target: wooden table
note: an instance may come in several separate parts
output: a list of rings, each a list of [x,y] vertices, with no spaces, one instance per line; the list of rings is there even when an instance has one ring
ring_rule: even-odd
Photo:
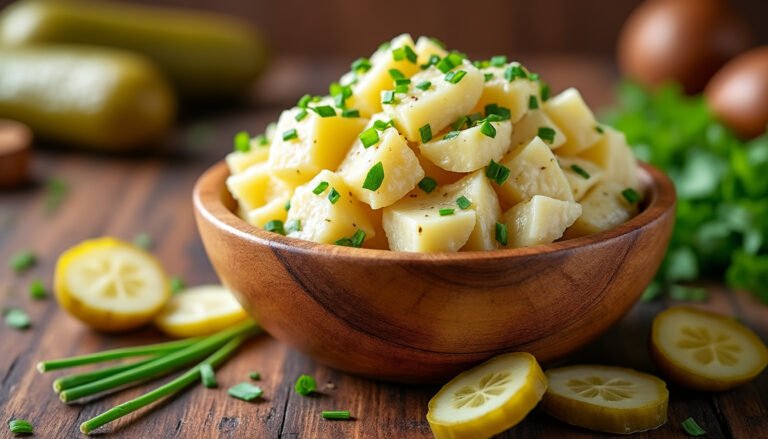
[[[186,116],[164,150],[152,155],[118,157],[46,150],[36,154],[33,183],[17,191],[0,193],[0,308],[22,306],[35,322],[31,330],[19,331],[0,326],[0,422],[19,417],[33,421],[39,438],[79,437],[79,423],[152,387],[149,383],[82,405],[63,405],[50,388],[55,374],[39,375],[33,367],[37,361],[156,341],[162,337],[151,328],[119,336],[94,333],[61,311],[54,300],[32,301],[27,294],[28,283],[39,277],[49,286],[57,254],[84,239],[111,234],[129,240],[138,233],[147,232],[154,238],[154,250],[171,275],[181,275],[189,285],[217,282],[196,231],[191,206],[191,188],[198,174],[230,150],[232,134],[244,128],[257,133],[305,91],[322,93],[326,84],[343,72],[344,64],[332,61],[310,63],[297,60],[279,60],[254,92],[255,106],[212,111]],[[199,386],[104,428],[103,432],[115,437],[340,438],[344,437],[381,438],[431,437],[425,418],[428,400],[437,388],[405,386],[370,381],[331,370],[265,335],[249,343],[219,371],[220,390]],[[672,386],[668,423],[656,431],[636,436],[657,438],[685,437],[679,423],[691,415],[709,433],[707,437],[768,438],[768,372],[755,381],[737,390],[719,394],[694,393]],[[650,320],[669,303],[638,304],[612,331],[570,360],[628,366],[655,374],[647,349]],[[593,106],[609,104],[615,76],[609,62],[575,58],[521,58],[551,81],[556,91],[572,84],[580,88]],[[737,316],[768,340],[768,308],[747,295],[712,287],[710,302],[698,306]],[[501,437],[530,438],[593,437],[595,433],[569,427],[536,411],[521,424]],[[262,402],[248,403],[227,397],[226,388],[248,378],[249,371],[260,371],[266,396]],[[70,191],[61,207],[54,214],[45,214],[46,180],[53,177],[66,181]],[[32,249],[39,257],[39,264],[27,273],[14,275],[6,262],[21,249]],[[293,392],[293,383],[302,372],[315,376],[320,386],[320,394],[305,398]],[[349,409],[356,419],[352,421],[327,421],[320,418],[320,410]],[[4,425],[0,427],[0,437],[9,436]]]

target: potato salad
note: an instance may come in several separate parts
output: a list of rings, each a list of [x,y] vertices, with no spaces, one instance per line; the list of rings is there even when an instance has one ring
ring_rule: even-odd
[[[608,230],[636,215],[642,194],[637,175],[637,163],[622,133],[598,123],[577,89],[570,88],[551,98],[549,86],[535,73],[501,55],[473,63],[462,53],[447,50],[439,41],[424,36],[415,41],[405,33],[382,45],[368,58],[360,58],[351,63],[351,70],[330,86],[328,96],[304,96],[257,137],[241,131],[235,138],[235,150],[226,157],[230,173],[227,188],[238,204],[238,215],[253,226],[286,236],[326,244],[410,252],[445,252],[489,250],[540,245]]]

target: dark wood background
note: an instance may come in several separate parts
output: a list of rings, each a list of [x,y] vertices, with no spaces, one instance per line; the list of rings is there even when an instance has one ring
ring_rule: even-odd
[[[471,53],[476,57],[502,53],[514,56],[524,53],[549,52],[613,56],[618,33],[624,20],[642,0],[495,0],[475,1],[453,0],[163,0],[123,0],[149,4],[197,8],[239,16],[256,24],[268,38],[276,54],[311,56],[327,55],[353,57],[369,53],[382,42],[402,32],[438,37],[453,48]],[[746,19],[757,36],[757,42],[768,43],[768,0],[725,0]],[[0,0],[0,7],[13,1]]]

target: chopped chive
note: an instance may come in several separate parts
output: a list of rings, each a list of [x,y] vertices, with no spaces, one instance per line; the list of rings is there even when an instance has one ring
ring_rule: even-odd
[[[213,368],[210,364],[203,364],[199,370],[202,383],[206,388],[214,388],[218,387],[218,385]]]
[[[508,232],[507,225],[502,223],[495,223],[495,237],[496,241],[502,245],[506,246],[508,242]]]
[[[308,94],[304,94],[299,100],[297,104],[299,108],[305,109],[309,106],[308,105],[312,100],[312,96]]]
[[[484,76],[484,82],[488,82],[494,79],[494,77],[495,77],[493,73],[485,73]]]
[[[572,166],[571,164],[571,169],[576,173],[585,179],[589,179],[591,177],[589,173],[587,171],[577,164],[573,164]]]
[[[397,79],[394,81],[396,86],[409,85],[411,84],[411,80],[406,78],[399,78],[401,79]]]
[[[285,227],[286,233],[298,232],[302,230],[301,225],[301,220],[299,219],[294,219],[286,223]]]
[[[450,83],[453,84],[458,84],[464,76],[466,76],[467,72],[463,70],[458,70],[456,71],[451,71],[445,75],[445,80]]]
[[[602,126],[598,125],[595,126],[595,131],[600,134],[603,134],[604,132],[604,128]]]
[[[333,420],[347,420],[351,419],[350,411],[343,411],[335,410],[333,411],[322,411],[321,414],[324,419]]]
[[[316,113],[321,117],[325,118],[326,117],[331,117],[336,116],[336,111],[330,106],[325,105],[323,106],[318,106],[309,108],[314,111]]]
[[[438,211],[440,216],[449,216],[454,214],[455,213],[455,209],[451,208],[443,208]]]
[[[386,122],[382,120],[376,120],[374,123],[373,127],[377,130],[379,131],[383,131],[387,129],[392,123],[392,121],[388,122]]]
[[[31,321],[27,313],[21,309],[15,308],[11,308],[4,311],[4,321],[7,326],[12,328],[21,330],[29,328],[31,325]]]
[[[530,73],[528,76],[531,81],[539,81],[540,79],[540,75],[537,73]]]
[[[473,126],[479,121],[482,119],[482,114],[478,112],[471,114],[467,116],[468,120],[468,126]]]
[[[490,122],[486,121],[481,125],[481,127],[480,131],[486,136],[491,138],[495,138],[496,134],[496,129]]]
[[[338,191],[334,188],[331,188],[331,190],[328,196],[328,200],[332,203],[330,204],[336,204],[336,202],[340,199],[340,195]]]
[[[33,425],[29,421],[21,419],[13,419],[8,421],[8,427],[11,433],[16,435],[23,434],[33,434]]]
[[[245,131],[239,131],[234,137],[234,150],[241,152],[246,152],[250,151],[250,140],[251,138],[249,133]]]
[[[502,185],[506,181],[509,176],[511,172],[509,168],[496,162],[492,159],[489,164],[486,168],[486,176],[493,181],[500,185]]]
[[[46,189],[47,191],[44,204],[46,214],[52,214],[57,210],[65,199],[69,189],[66,182],[58,178],[52,177],[46,183]]]
[[[249,374],[249,378],[256,381],[260,380],[261,376],[259,372],[252,372],[250,373]]]
[[[632,188],[627,188],[622,191],[623,198],[624,197],[630,204],[634,204],[641,200],[639,199],[641,198],[637,191],[636,191]]]
[[[509,81],[513,81],[519,78],[523,79],[528,78],[527,72],[519,65],[515,64],[510,66],[505,70],[504,75],[505,79]]]
[[[392,50],[392,52],[393,60],[398,61],[405,59],[405,51],[402,46],[398,48]]]
[[[153,241],[152,237],[147,233],[143,232],[135,235],[132,241],[135,246],[145,250],[150,250],[153,246]]]
[[[351,69],[356,72],[363,73],[367,72],[372,66],[371,62],[366,58],[357,58],[351,65]]]
[[[286,211],[290,211],[291,205],[291,201],[289,200],[285,203],[284,208]]]
[[[426,176],[418,183],[418,187],[424,191],[426,193],[430,193],[436,188],[438,184],[436,180],[431,177],[427,176]]]
[[[348,247],[353,247],[354,245],[353,241],[349,238],[347,236],[336,241],[335,242],[336,245]]]
[[[294,118],[296,121],[300,121],[304,119],[307,115],[308,113],[305,109],[301,109],[295,116]]]
[[[228,395],[241,400],[249,402],[261,397],[263,394],[263,390],[259,387],[247,382],[242,382],[228,389]]]
[[[462,129],[464,126],[469,124],[469,117],[467,116],[460,116],[452,125],[452,129],[455,131]]]
[[[388,70],[388,72],[390,76],[393,80],[404,79],[406,78],[404,74],[399,70],[394,68]]]
[[[342,85],[337,82],[333,82],[329,87],[329,94],[332,96],[341,96],[345,99],[352,96],[352,88],[348,85]]]
[[[498,116],[498,121],[511,119],[511,109],[507,108],[494,103],[495,104],[489,104],[485,106],[484,111],[485,109],[486,118],[489,118],[491,116]]]
[[[452,63],[448,56],[446,56],[438,61],[436,65],[437,68],[443,73],[447,73],[453,69],[456,65]]]
[[[686,434],[693,437],[698,437],[706,435],[706,431],[691,417],[690,417],[682,421],[681,425]]]
[[[466,55],[460,53],[455,51],[454,51],[450,53],[445,57],[450,61],[450,63],[454,65],[452,66],[457,66],[462,64],[462,63],[466,57]]]
[[[265,224],[264,229],[266,231],[280,234],[281,235],[285,235],[285,231],[283,221],[279,220],[271,220]]]
[[[37,260],[35,254],[30,251],[24,250],[14,255],[11,259],[9,264],[13,271],[19,273],[23,272],[32,267],[36,264]]]
[[[381,43],[378,48],[377,51],[384,51],[390,48],[391,47],[391,43],[390,41],[386,41],[382,43]]]
[[[429,142],[432,138],[432,133],[430,124],[426,124],[419,129],[422,143],[426,143]]]
[[[326,181],[322,181],[314,188],[312,192],[316,195],[320,195],[322,193],[329,187],[329,183]]]
[[[169,280],[170,284],[170,287],[172,294],[176,294],[180,292],[185,289],[186,285],[186,283],[183,278],[182,278],[178,276],[174,276]]]
[[[282,137],[283,141],[287,141],[291,140],[298,139],[298,134],[296,128],[291,128],[293,129],[286,130],[282,135]]]
[[[344,109],[342,112],[341,116],[345,118],[359,118],[360,116],[359,110],[355,109]]]
[[[528,108],[532,110],[540,108],[539,107],[539,103],[537,98],[535,95],[531,95],[529,98],[529,103]]]
[[[490,65],[494,67],[501,67],[505,65],[508,61],[506,56],[500,55],[499,56],[495,56],[491,57],[490,61]]]
[[[299,394],[303,396],[307,396],[316,390],[317,386],[315,379],[311,376],[303,374],[295,381],[294,390]]]
[[[370,127],[359,134],[359,138],[364,148],[368,148],[374,145],[379,142],[379,136],[377,131],[375,127]]]
[[[410,62],[415,64],[417,61],[418,56],[411,46],[407,45],[404,48],[405,56]]]
[[[504,120],[505,120],[501,115],[495,114],[491,114],[486,117],[485,121],[490,122],[500,122]]]
[[[472,202],[469,199],[462,195],[456,200],[458,207],[463,210],[466,210],[471,207]]]
[[[394,91],[396,93],[405,94],[409,92],[410,88],[408,84],[404,84],[400,85],[396,85]]]
[[[362,187],[369,190],[374,191],[378,190],[382,184],[385,176],[384,173],[383,163],[380,161],[372,167],[370,169],[366,176],[365,180]]]
[[[416,88],[421,90],[424,91],[428,90],[431,86],[432,85],[430,81],[424,81],[417,84],[415,86]]]
[[[358,229],[352,237],[351,240],[353,244],[353,246],[358,248],[362,246],[366,237],[366,234],[364,230],[360,229]]]
[[[554,129],[550,127],[540,127],[537,133],[538,137],[551,145],[554,141],[556,133]]]
[[[457,137],[460,133],[461,132],[457,130],[453,130],[445,134],[442,139],[443,140],[448,140]]]
[[[259,134],[255,139],[256,143],[261,147],[270,145],[266,135],[264,134]]]
[[[440,62],[441,58],[441,57],[435,54],[431,54],[426,64],[421,65],[420,68],[422,69],[426,69],[430,67],[431,66],[436,65]]]
[[[550,90],[550,86],[546,83],[540,82],[540,96],[542,101],[545,102],[549,99],[551,91]]]
[[[381,100],[382,104],[394,104],[395,102],[395,92],[392,90],[386,90],[381,93]]]
[[[48,294],[46,288],[44,284],[41,280],[37,279],[32,281],[29,287],[29,294],[31,298],[37,300],[41,300],[47,298]]]

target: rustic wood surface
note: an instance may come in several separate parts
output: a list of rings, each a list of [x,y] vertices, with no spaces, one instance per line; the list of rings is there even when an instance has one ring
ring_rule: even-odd
[[[161,340],[161,336],[151,328],[119,336],[95,334],[58,309],[54,300],[32,301],[26,291],[31,280],[40,278],[49,286],[57,254],[84,239],[109,234],[129,240],[142,231],[154,237],[154,250],[171,275],[180,275],[191,285],[217,281],[196,231],[192,211],[191,188],[198,175],[228,151],[232,134],[243,128],[259,131],[304,91],[322,92],[324,85],[343,71],[344,65],[334,62],[309,64],[295,59],[278,61],[253,94],[255,104],[234,109],[209,109],[186,116],[164,151],[148,155],[121,157],[46,150],[35,153],[32,182],[19,190],[0,192],[0,308],[22,307],[31,315],[33,327],[23,332],[0,326],[0,437],[10,437],[4,423],[15,417],[29,419],[35,424],[37,437],[54,438],[80,437],[78,424],[115,404],[138,395],[157,383],[138,386],[82,405],[67,406],[60,402],[50,387],[56,373],[41,375],[33,369],[36,361]],[[346,437],[389,438],[431,437],[425,418],[428,399],[438,388],[385,384],[355,377],[326,368],[265,335],[248,343],[219,373],[220,390],[196,387],[105,427],[101,432],[108,437],[342,438]],[[655,431],[634,436],[645,438],[685,437],[679,422],[692,415],[712,438],[760,438],[768,432],[768,373],[763,373],[756,381],[733,391],[717,394],[700,394],[672,386],[668,424]],[[652,317],[670,303],[638,304],[615,328],[569,361],[629,366],[652,373],[657,372],[647,353],[648,334]],[[571,84],[581,88],[591,105],[599,106],[610,102],[614,73],[608,62],[562,59],[522,58],[551,81],[557,90]],[[712,286],[710,300],[698,306],[738,317],[768,340],[768,308],[746,294]],[[536,411],[521,424],[501,436],[512,438],[592,438],[595,433],[569,427]],[[226,396],[225,388],[247,379],[249,371],[260,371],[266,399],[249,404]],[[67,183],[69,191],[60,209],[47,213],[47,180],[54,177]],[[39,256],[39,263],[23,275],[12,274],[7,261],[20,250],[31,249]],[[305,398],[293,392],[292,384],[300,373],[314,374],[320,386],[320,395]],[[320,410],[349,409],[355,418],[351,421],[325,421],[319,417]]]

